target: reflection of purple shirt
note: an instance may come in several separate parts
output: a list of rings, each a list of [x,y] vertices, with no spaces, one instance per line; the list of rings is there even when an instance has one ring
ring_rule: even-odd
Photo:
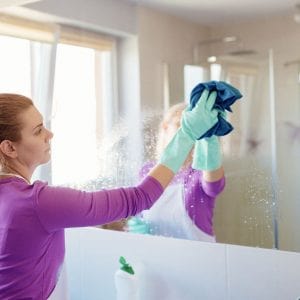
[[[221,193],[224,188],[225,184],[225,179],[224,177],[219,180],[215,182],[208,182],[203,179],[202,172],[193,169],[190,167],[177,173],[171,184],[182,183],[184,184],[184,201],[186,210],[190,218],[199,229],[208,234],[212,236],[214,235],[213,224],[213,218],[214,214],[215,202],[217,195]],[[153,162],[149,162],[141,169],[140,176],[143,178],[155,164]]]
[[[47,299],[57,283],[59,273],[64,257],[64,228],[99,225],[137,214],[141,211],[150,207],[159,198],[164,190],[158,181],[151,177],[146,177],[144,181],[136,187],[90,192],[79,191],[74,189],[59,187],[50,187],[45,183],[38,181],[29,186],[24,180],[15,177],[0,179],[0,299],[25,299],[42,300]]]

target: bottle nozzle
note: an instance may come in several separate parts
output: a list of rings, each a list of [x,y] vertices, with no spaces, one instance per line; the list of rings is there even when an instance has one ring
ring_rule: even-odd
[[[132,266],[128,264],[123,256],[122,255],[119,259],[120,265],[121,263],[121,267],[120,269],[128,273],[133,275],[134,273],[134,271],[132,267],[130,267]]]

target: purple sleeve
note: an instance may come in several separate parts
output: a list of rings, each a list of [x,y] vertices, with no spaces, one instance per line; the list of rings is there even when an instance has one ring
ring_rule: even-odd
[[[159,198],[163,191],[161,184],[151,176],[147,176],[140,184],[135,187],[121,188],[106,190],[102,190],[95,192],[87,192],[69,188],[57,187],[51,187],[45,184],[39,183],[36,198],[36,208],[41,222],[49,232],[64,228],[73,227],[78,227],[91,226],[103,224],[131,216],[135,215],[143,210],[148,209],[152,206],[155,201]]]
[[[213,224],[213,220],[215,204],[216,196],[224,189],[225,183],[225,179],[223,178],[215,182],[207,182],[203,180],[202,173],[198,171],[192,170],[189,174],[185,176],[185,207],[188,214],[190,218],[199,229],[212,236],[214,235]]]
[[[202,187],[204,192],[209,196],[215,198],[216,196],[222,192],[225,186],[225,178],[223,177],[217,181],[213,182],[208,182],[203,179],[203,176],[202,179]]]

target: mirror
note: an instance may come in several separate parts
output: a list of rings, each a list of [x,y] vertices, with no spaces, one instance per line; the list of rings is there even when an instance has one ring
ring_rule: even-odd
[[[243,99],[238,101],[232,106],[233,112],[228,114],[228,120],[234,127],[234,131],[229,135],[221,138],[226,180],[225,190],[217,197],[214,220],[214,228],[218,242],[268,248],[278,248],[278,191],[276,187],[277,181],[276,170],[277,170],[275,141],[274,130],[276,130],[273,115],[272,82],[269,64],[273,64],[272,50],[264,53],[248,52],[231,55],[220,55],[215,63],[211,65],[199,66],[199,73],[193,67],[192,71],[199,77],[194,82],[205,81],[204,74],[210,74],[210,79],[222,80],[230,83],[239,89],[243,95]],[[155,147],[157,140],[158,125],[162,118],[161,114],[146,111],[143,118],[144,130],[144,148],[146,161],[155,159]],[[124,226],[124,221],[105,226],[109,228],[120,230],[120,226]],[[169,230],[164,233],[160,230],[160,235],[178,237],[178,234]],[[148,225],[152,234],[158,231],[153,223]],[[180,226],[179,219],[173,210],[174,215],[173,222]],[[189,81],[193,80],[189,76]]]
[[[225,190],[217,197],[214,220],[214,228],[218,242],[269,248],[278,248],[277,223],[277,190],[273,188],[276,184],[274,173],[277,167],[274,150],[274,140],[273,131],[275,126],[272,116],[272,87],[270,77],[270,63],[272,63],[272,51],[269,52],[263,53],[249,52],[240,52],[233,55],[218,55],[216,63],[209,65],[198,65],[190,66],[190,73],[186,70],[186,76],[189,82],[193,81],[197,84],[211,79],[229,82],[241,91],[243,98],[232,105],[233,113],[228,113],[228,120],[234,127],[234,131],[229,135],[221,138],[226,180]],[[153,154],[156,134],[154,129],[158,123],[155,117],[144,135],[147,139],[145,143],[146,157],[153,158]],[[180,221],[174,216],[175,223]],[[173,236],[168,231],[166,235]],[[152,136],[152,142],[148,142]],[[174,237],[179,236],[174,233]]]

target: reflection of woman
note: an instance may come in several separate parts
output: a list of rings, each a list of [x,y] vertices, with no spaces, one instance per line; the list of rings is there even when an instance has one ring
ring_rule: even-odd
[[[54,295],[60,295],[59,287],[64,288],[61,273],[65,253],[64,228],[97,225],[106,223],[133,215],[151,207],[161,194],[185,160],[196,139],[217,122],[217,113],[212,108],[216,98],[214,95],[210,96],[206,93],[203,98],[203,102],[185,113],[182,118],[182,126],[175,135],[162,154],[159,164],[154,167],[140,184],[134,187],[88,192],[68,188],[54,187],[40,181],[30,182],[33,173],[37,166],[50,161],[50,140],[54,135],[43,126],[43,118],[30,99],[20,95],[10,94],[0,94],[0,250],[0,299],[54,299]],[[55,299],[65,299],[63,295]],[[82,155],[88,155],[88,150]],[[78,143],[82,142],[78,136]]]
[[[214,136],[199,142],[202,149],[198,150],[201,159],[199,168],[212,170],[197,170],[191,167],[193,157],[191,152],[183,166],[172,182],[164,192],[158,201],[148,210],[143,211],[140,219],[133,218],[128,223],[128,229],[132,232],[146,232],[151,234],[205,241],[215,241],[213,226],[213,218],[215,202],[217,196],[223,189],[225,184],[223,168],[221,165],[220,151],[218,138]],[[183,102],[172,107],[166,114],[160,126],[157,147],[157,154],[160,155],[167,144],[180,126],[181,115],[186,106]],[[143,167],[141,174],[143,178],[154,164],[150,162]],[[194,161],[193,166],[198,166],[200,162]]]

